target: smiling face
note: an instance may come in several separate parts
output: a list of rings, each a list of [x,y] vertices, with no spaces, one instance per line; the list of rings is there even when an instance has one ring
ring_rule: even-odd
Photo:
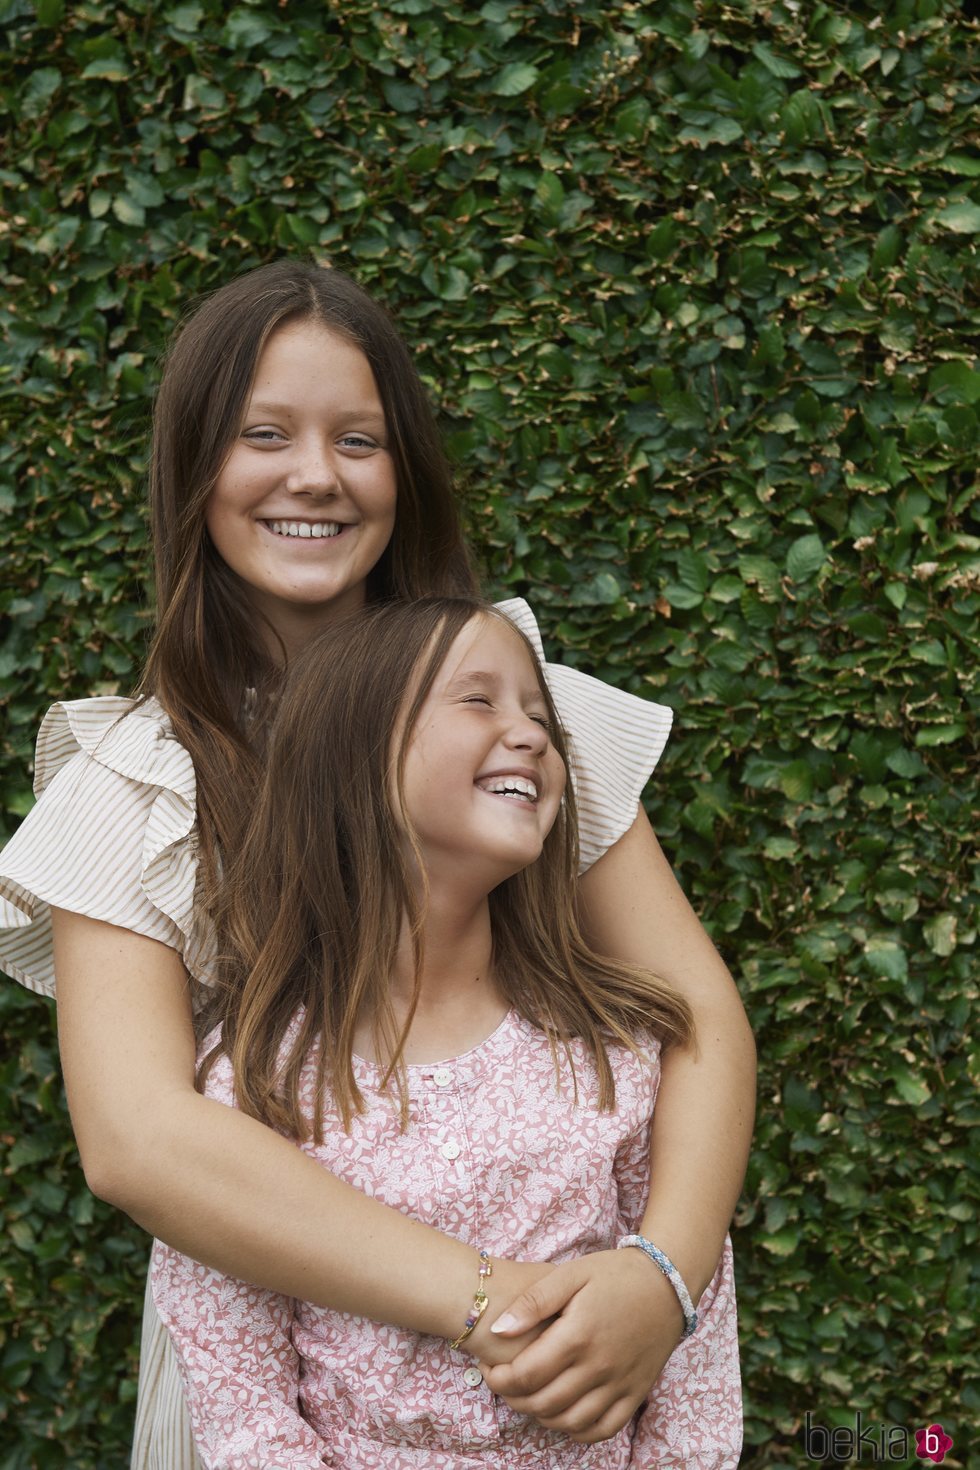
[[[482,615],[473,618],[456,637],[422,705],[404,759],[400,803],[416,834],[430,881],[439,878],[484,894],[537,858],[558,813],[566,779],[564,763],[550,740],[548,707],[542,693],[537,666],[523,640],[503,619]]]
[[[395,526],[396,480],[383,409],[371,369],[363,352],[346,338],[312,320],[294,320],[274,330],[259,357],[242,427],[218,476],[206,512],[207,531],[218,554],[247,587],[254,606],[263,613],[289,647],[308,637],[310,630],[364,605],[368,576],[384,552]]]

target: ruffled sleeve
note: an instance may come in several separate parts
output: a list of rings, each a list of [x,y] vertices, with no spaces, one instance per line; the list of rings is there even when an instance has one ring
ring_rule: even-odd
[[[51,996],[55,989],[49,905],[122,927],[159,941],[180,952],[192,974],[205,979],[209,935],[195,915],[196,849],[196,780],[191,758],[174,736],[168,719],[155,700],[140,704],[115,696],[54,704],[45,717],[38,735],[34,784],[37,803],[0,855],[0,968],[32,990]]]
[[[674,714],[671,709],[617,689],[577,669],[546,662],[539,629],[531,609],[523,599],[510,599],[496,605],[529,638],[544,666],[548,685],[568,738],[579,821],[580,867],[584,872],[623,835],[633,823],[642,791],[665,747]]]

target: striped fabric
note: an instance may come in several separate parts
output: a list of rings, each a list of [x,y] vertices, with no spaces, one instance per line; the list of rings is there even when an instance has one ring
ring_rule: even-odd
[[[196,852],[194,769],[189,755],[177,741],[160,706],[152,700],[135,707],[129,699],[112,696],[55,704],[45,717],[38,736],[35,776],[37,803],[0,856],[0,968],[33,991],[55,994],[49,905],[120,926],[162,942],[180,953],[192,977],[206,983],[212,941],[206,915],[195,908]],[[581,867],[584,872],[631,826],[643,788],[667,741],[673,711],[615,689],[579,671],[546,662],[546,677],[569,741],[580,820]],[[144,1313],[139,1394],[132,1470],[199,1470],[169,1340],[149,1300]],[[539,629],[527,602],[517,598],[497,605],[529,638],[543,662]]]

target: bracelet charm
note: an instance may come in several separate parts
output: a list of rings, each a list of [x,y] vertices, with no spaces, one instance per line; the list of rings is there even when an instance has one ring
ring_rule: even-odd
[[[492,1275],[492,1265],[487,1250],[480,1248],[479,1253],[479,1276],[478,1285],[470,1311],[465,1321],[461,1334],[449,1343],[450,1348],[456,1349],[469,1337],[487,1309],[488,1297],[485,1287],[486,1279]]]

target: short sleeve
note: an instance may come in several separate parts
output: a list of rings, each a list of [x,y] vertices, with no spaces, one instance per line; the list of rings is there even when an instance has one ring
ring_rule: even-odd
[[[196,782],[191,758],[174,737],[167,718],[155,701],[135,705],[124,698],[105,697],[53,705],[43,721],[37,743],[35,786],[37,803],[0,855],[0,968],[32,990],[52,996],[55,988],[50,923],[50,905],[122,927],[161,942],[178,951],[198,979],[206,965],[207,934],[200,929],[194,906],[196,871],[195,812]]]
[[[511,599],[496,605],[529,639],[543,664],[548,685],[568,738],[579,821],[580,871],[591,867],[632,825],[643,790],[666,745],[673,718],[672,709],[620,690],[579,670],[546,661],[539,629],[529,605],[522,599]]]

